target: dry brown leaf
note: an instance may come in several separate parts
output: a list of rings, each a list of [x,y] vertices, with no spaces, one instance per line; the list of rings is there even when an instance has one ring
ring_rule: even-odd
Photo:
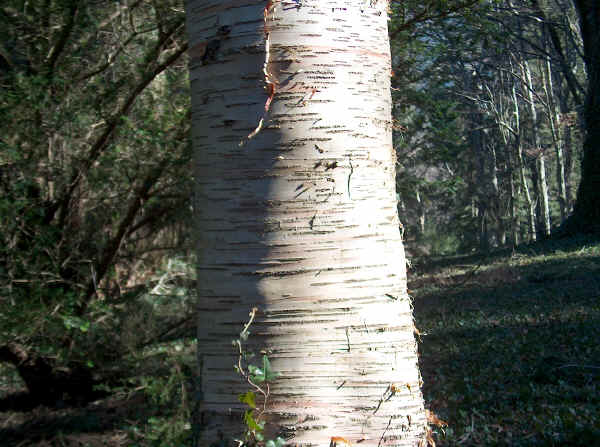
[[[419,442],[419,447],[436,447],[436,444],[433,438],[433,435],[431,430],[428,426],[425,434],[425,438],[421,439]]]
[[[436,447],[436,444],[433,438],[433,436],[432,432],[430,428],[428,428],[426,434],[426,439],[428,447]]]
[[[448,423],[440,419],[433,411],[426,409],[425,411],[428,423],[439,427],[443,427],[448,426]]]
[[[342,437],[331,437],[330,447],[351,447],[351,445],[349,441]]]

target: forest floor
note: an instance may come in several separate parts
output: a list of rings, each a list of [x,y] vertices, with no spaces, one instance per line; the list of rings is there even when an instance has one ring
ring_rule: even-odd
[[[600,445],[600,241],[588,239],[572,239],[546,242],[498,252],[489,256],[478,255],[447,257],[415,263],[409,274],[409,287],[414,300],[416,325],[420,334],[420,361],[426,405],[448,426],[434,428],[437,446],[565,446],[569,445],[585,446]]]
[[[414,260],[409,273],[409,288],[414,304],[426,406],[448,425],[432,426],[437,446],[533,446],[600,445],[600,240],[572,239],[524,246],[514,251],[502,250],[487,256],[471,255]],[[187,340],[139,356],[149,375],[137,378],[109,397],[81,407],[48,408],[40,407],[24,412],[11,410],[7,392],[18,391],[20,386],[8,370],[0,371],[0,446],[121,447],[184,447],[191,431],[187,421],[190,397],[184,384],[194,359],[193,344]]]

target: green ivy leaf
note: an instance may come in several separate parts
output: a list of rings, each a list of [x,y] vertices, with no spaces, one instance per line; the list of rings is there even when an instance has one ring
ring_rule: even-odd
[[[251,391],[239,395],[238,398],[240,402],[247,404],[250,408],[255,409],[256,405],[255,401],[256,397],[255,393]]]
[[[64,316],[62,317],[65,328],[70,329],[78,329],[82,332],[87,332],[90,326],[90,322],[75,316]]]
[[[263,371],[259,368],[253,365],[248,365],[248,370],[250,374],[250,379],[255,383],[260,383],[264,381],[265,379],[265,375]]]
[[[283,447],[285,443],[285,440],[280,437],[278,437],[274,440],[269,440],[265,443],[265,447]]]
[[[264,422],[259,422],[255,421],[253,413],[253,410],[247,410],[244,414],[244,422],[250,431],[257,432],[259,432],[263,430],[264,426]]]
[[[269,382],[274,380],[281,375],[272,369],[270,362],[267,356],[265,354],[263,357],[263,367],[262,369],[250,364],[248,368],[251,375],[251,380],[255,383]]]
[[[281,374],[273,370],[270,364],[269,358],[265,355],[263,357],[263,362],[264,380],[267,381],[273,381]]]

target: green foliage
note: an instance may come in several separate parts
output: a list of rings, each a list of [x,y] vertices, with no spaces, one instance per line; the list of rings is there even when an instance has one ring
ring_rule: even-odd
[[[263,432],[265,423],[262,421],[256,422],[255,415],[253,409],[247,410],[244,414],[244,422],[247,428],[247,438],[253,438],[257,441],[263,441],[263,437],[262,432]]]
[[[192,446],[191,412],[194,405],[194,396],[192,383],[194,379],[193,366],[194,356],[186,358],[180,354],[171,352],[168,362],[172,366],[169,374],[158,376],[141,377],[139,381],[151,403],[156,410],[156,414],[148,418],[146,427],[139,431],[131,430],[130,432],[133,438],[143,438],[143,446],[161,447],[182,446]]]
[[[451,231],[445,231],[445,227],[441,227],[431,229],[427,229],[422,239],[419,240],[419,247],[429,247],[429,254],[437,256],[444,255],[453,255],[460,251],[461,247],[461,241],[455,232]]]
[[[239,401],[246,404],[252,409],[256,409],[256,395],[253,391],[249,391],[245,393],[238,396]]]
[[[274,440],[269,440],[265,442],[265,447],[282,447],[285,445],[285,441],[282,438],[278,437]]]
[[[279,372],[273,371],[270,365],[270,361],[266,355],[263,355],[262,369],[257,367],[253,365],[248,365],[249,375],[250,378],[253,383],[257,384],[265,382],[270,382],[276,379],[280,374]]]
[[[523,187],[527,184],[534,205],[541,203],[542,189],[537,179],[536,160],[541,150],[532,148],[541,143],[545,160],[546,180],[549,191],[551,221],[556,227],[569,211],[579,177],[578,159],[581,136],[573,125],[575,120],[567,117],[580,107],[568,86],[567,77],[583,85],[580,39],[569,24],[576,21],[572,1],[559,0],[553,4],[542,2],[542,13],[534,2],[519,1],[506,6],[505,2],[459,2],[392,3],[390,27],[394,76],[392,80],[400,214],[410,246],[419,244],[412,236],[422,236],[420,225],[424,216],[429,228],[443,228],[460,241],[461,252],[532,239],[528,219],[529,211]],[[524,85],[521,69],[526,60],[530,65],[533,79],[534,101],[538,116],[534,122],[527,98],[530,88]],[[562,147],[565,162],[566,200],[563,209],[559,193],[557,147]],[[524,176],[519,176],[517,146],[524,150]],[[548,30],[557,31],[562,53],[548,39]],[[560,120],[553,119],[552,103],[560,108]],[[547,61],[552,72],[553,86],[548,87]],[[539,143],[533,140],[534,127],[539,137]],[[420,201],[414,197],[416,186],[420,192]],[[467,7],[454,14],[460,3]],[[560,64],[561,57],[567,57],[568,63]],[[425,8],[430,14],[418,15]]]
[[[192,156],[188,142],[190,96],[184,55],[185,37],[183,5],[178,0],[131,5],[97,2],[27,2],[9,0],[0,7],[0,287],[0,347],[14,345],[33,355],[42,355],[59,369],[83,364],[103,366],[137,347],[162,324],[154,324],[150,307],[140,297],[167,252],[172,259],[176,252],[185,253],[192,181],[188,167]],[[139,311],[124,314],[139,304]]]
[[[250,335],[249,328],[253,322],[258,309],[254,308],[249,315],[250,319],[241,332],[239,338],[232,342],[238,353],[238,364],[233,366],[240,375],[253,389],[238,396],[238,400],[250,408],[244,412],[243,422],[246,428],[243,441],[239,441],[241,447],[281,447],[286,443],[280,436],[273,440],[264,439],[265,422],[262,417],[268,406],[269,392],[269,384],[278,378],[280,373],[274,371],[266,353],[262,357],[262,368],[251,364],[245,365],[248,359],[254,357],[254,353],[246,351],[244,344]],[[259,408],[257,404],[257,393],[261,394],[262,404]]]

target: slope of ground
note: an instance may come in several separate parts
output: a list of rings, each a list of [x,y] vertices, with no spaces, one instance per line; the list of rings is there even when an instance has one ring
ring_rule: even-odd
[[[522,248],[514,252],[501,252],[488,257],[473,256],[436,259],[415,267],[408,282],[414,299],[416,325],[420,333],[421,368],[424,382],[424,393],[427,404],[448,426],[434,428],[437,445],[468,446],[600,445],[600,241],[588,239],[574,239],[566,241],[551,241]]]

